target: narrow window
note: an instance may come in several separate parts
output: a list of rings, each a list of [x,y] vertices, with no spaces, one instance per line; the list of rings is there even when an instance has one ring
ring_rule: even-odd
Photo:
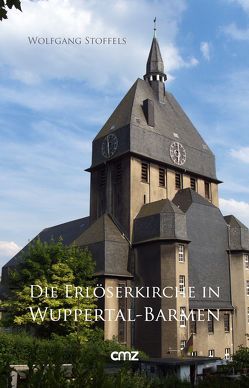
[[[99,171],[99,185],[100,187],[104,187],[106,183],[106,170],[107,169],[103,168]]]
[[[208,357],[214,357],[215,355],[215,350],[213,349],[209,350],[208,351]]]
[[[146,195],[144,195],[144,203],[145,205],[147,201],[146,200]]]
[[[186,293],[185,292],[185,277],[184,275],[180,275],[179,278],[179,292],[182,294]]]
[[[210,184],[209,182],[205,182],[205,198],[209,200],[211,199],[210,190]]]
[[[225,348],[225,359],[227,360],[231,359],[230,358],[231,353],[230,348]]]
[[[180,327],[185,327],[186,325],[186,307],[180,307]]]
[[[177,189],[181,189],[182,187],[182,175],[180,173],[176,172],[175,175],[175,188]]]
[[[115,180],[117,184],[120,184],[122,179],[122,163],[120,160],[118,163],[117,161],[115,168],[116,166],[115,171]]]
[[[159,168],[159,186],[164,187],[166,186],[165,169],[161,167],[160,167]]]
[[[214,320],[213,316],[210,316],[208,322],[208,333],[214,333]]]
[[[196,191],[196,178],[192,177],[190,179],[190,186],[192,190]]]
[[[156,75],[153,75],[153,81],[156,81],[157,80]]]
[[[185,262],[185,249],[184,245],[180,244],[178,246],[178,258],[179,262]]]
[[[197,351],[193,351],[191,354],[192,357],[197,357],[198,354]]]
[[[247,280],[246,283],[246,295],[249,296],[249,280]]]
[[[181,340],[180,345],[180,350],[183,350],[185,348],[186,344],[186,340]]]
[[[147,183],[148,183],[149,179],[149,168],[148,163],[142,162],[141,167],[141,178],[142,182]]]
[[[230,330],[230,318],[229,314],[224,314],[224,328],[225,332],[229,332]]]
[[[192,316],[192,318],[190,322],[190,330],[191,334],[197,334],[197,315],[195,312]]]
[[[249,269],[249,255],[248,254],[244,254],[244,258],[245,266],[246,269]]]

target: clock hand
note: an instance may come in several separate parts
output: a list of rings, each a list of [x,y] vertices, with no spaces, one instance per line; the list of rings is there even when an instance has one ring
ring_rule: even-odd
[[[110,155],[110,150],[109,139],[109,135],[107,138],[107,152],[108,158]]]
[[[178,142],[177,146],[178,150],[178,156],[177,154],[178,158],[178,164],[180,161],[180,146]]]

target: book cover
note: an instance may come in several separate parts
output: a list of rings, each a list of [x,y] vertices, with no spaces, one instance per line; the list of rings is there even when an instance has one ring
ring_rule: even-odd
[[[116,386],[118,381],[140,387],[166,383],[173,385],[182,380],[197,384],[211,371],[225,375],[246,373],[249,363],[243,355],[248,354],[249,295],[248,108],[248,27],[249,3],[241,0],[219,0],[214,3],[177,0],[146,1],[115,0],[95,1],[59,0],[39,1],[4,1],[0,2],[0,137],[1,141],[0,166],[0,263],[2,268],[0,290],[1,333],[0,380],[2,386],[38,386],[51,387],[84,386],[88,387]]]

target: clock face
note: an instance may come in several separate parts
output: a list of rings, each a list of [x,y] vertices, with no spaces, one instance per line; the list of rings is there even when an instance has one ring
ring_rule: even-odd
[[[175,164],[180,166],[183,165],[186,161],[186,152],[182,144],[178,142],[173,142],[170,146],[170,156],[172,160]]]
[[[106,136],[102,144],[101,151],[102,149],[102,154],[105,158],[109,158],[113,156],[117,150],[118,146],[118,138],[113,134],[109,134],[111,135]]]

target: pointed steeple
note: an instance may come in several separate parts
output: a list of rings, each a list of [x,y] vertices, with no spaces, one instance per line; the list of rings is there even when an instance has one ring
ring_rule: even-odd
[[[156,37],[154,35],[152,42],[151,48],[149,54],[146,67],[146,74],[160,74],[165,76],[164,71],[164,65],[159,46],[158,42]]]
[[[151,46],[146,66],[146,73],[144,76],[144,80],[148,82],[151,86],[160,101],[162,101],[165,93],[164,82],[168,79],[164,71],[164,65],[159,46],[157,39],[155,35],[156,29],[154,25],[154,35]],[[155,19],[154,22],[155,24]]]

